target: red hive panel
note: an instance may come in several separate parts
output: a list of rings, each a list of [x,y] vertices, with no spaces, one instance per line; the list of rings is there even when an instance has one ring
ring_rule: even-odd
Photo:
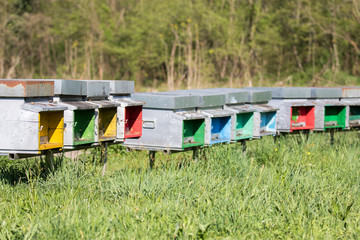
[[[140,137],[142,134],[142,106],[130,106],[125,108],[125,138],[133,138]]]
[[[296,130],[312,130],[314,129],[315,117],[315,110],[314,106],[293,106],[295,107],[291,107],[291,131]]]

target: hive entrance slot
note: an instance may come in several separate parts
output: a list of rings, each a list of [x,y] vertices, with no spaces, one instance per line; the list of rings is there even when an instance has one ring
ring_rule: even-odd
[[[251,138],[253,135],[253,112],[248,112],[250,113],[241,113],[236,115],[236,129],[235,136],[236,140]]]
[[[94,137],[95,115],[95,110],[91,109],[93,110],[75,110],[74,113],[74,145],[78,145],[82,144],[93,143],[94,141]]]
[[[334,128],[345,128],[346,114],[346,110],[345,106],[326,106],[325,108],[325,112],[324,123],[325,129]]]
[[[140,137],[142,133],[142,106],[130,106],[125,108],[125,138],[131,138]]]
[[[350,106],[350,110],[349,123],[350,127],[359,127],[360,125],[360,106]]]
[[[63,111],[52,111],[50,112],[40,112],[39,115],[39,150],[43,150],[63,147],[63,136],[64,126]]]
[[[260,118],[260,134],[264,135],[269,134],[274,134],[276,131],[275,126],[276,128],[276,112],[262,112]]]
[[[115,108],[100,108],[99,111],[99,140],[102,141],[114,140],[116,137],[116,119],[117,109]]]
[[[183,148],[202,145],[204,144],[205,123],[204,119],[198,119],[194,120],[184,120],[183,123]]]
[[[291,130],[299,130],[310,129],[314,129],[315,121],[314,122],[315,116],[314,114],[315,110],[313,106],[297,106],[295,107],[291,107]]]
[[[218,143],[223,142],[230,141],[230,128],[231,130],[230,122],[230,118],[232,117],[216,117],[211,119],[211,143]]]

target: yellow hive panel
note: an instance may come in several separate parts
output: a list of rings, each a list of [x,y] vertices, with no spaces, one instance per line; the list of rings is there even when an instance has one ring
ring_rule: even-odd
[[[63,111],[52,111],[50,112],[43,112],[39,113],[39,150],[43,150],[50,149],[59,148],[63,147],[63,142],[64,122]]]

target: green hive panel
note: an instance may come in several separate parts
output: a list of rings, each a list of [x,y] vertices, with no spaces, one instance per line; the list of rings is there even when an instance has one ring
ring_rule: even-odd
[[[346,107],[344,106],[325,106],[324,128],[326,129],[335,128],[340,128],[344,129],[345,128],[346,114]]]
[[[91,109],[92,110],[75,110],[74,113],[74,145],[78,145],[92,143],[94,142],[94,138],[95,114],[95,110]]]
[[[238,140],[244,139],[248,139],[253,137],[253,117],[254,113],[252,112],[249,112],[245,113],[240,113],[236,115],[236,126],[235,139]]]
[[[185,148],[204,145],[205,135],[205,123],[204,119],[197,119],[195,120],[184,120],[183,123],[183,148]]]

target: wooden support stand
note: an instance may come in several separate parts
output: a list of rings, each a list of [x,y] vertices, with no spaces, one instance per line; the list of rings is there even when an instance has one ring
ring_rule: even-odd
[[[107,155],[107,151],[108,143],[106,142],[105,141],[101,147],[101,160],[103,164],[103,167],[101,175],[104,176],[107,169],[107,159],[108,159]]]
[[[153,151],[149,151],[149,165],[151,169],[153,169],[155,162],[155,153],[157,152]]]
[[[335,139],[334,141],[334,137],[335,129],[330,129],[330,145],[334,145]]]
[[[54,155],[52,150],[47,150],[45,154],[46,170],[47,174],[48,173],[54,172]]]

